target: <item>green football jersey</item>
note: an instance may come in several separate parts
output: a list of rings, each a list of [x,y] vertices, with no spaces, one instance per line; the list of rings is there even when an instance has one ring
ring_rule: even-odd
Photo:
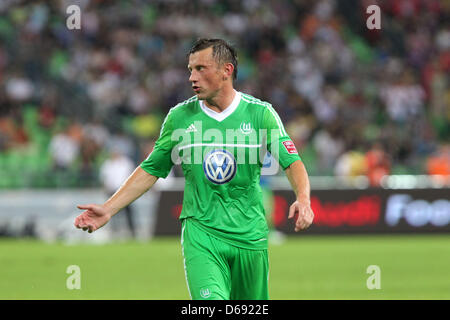
[[[277,113],[270,104],[243,93],[236,91],[232,104],[220,113],[213,111],[195,96],[171,108],[164,121],[159,136],[151,153],[141,164],[141,168],[152,175],[163,178],[167,177],[174,164],[180,164],[185,177],[184,197],[180,219],[189,218],[200,228],[233,245],[250,249],[260,249],[267,248],[267,238],[268,230],[263,203],[260,181],[261,170],[265,154],[269,151],[283,169],[300,158]]]

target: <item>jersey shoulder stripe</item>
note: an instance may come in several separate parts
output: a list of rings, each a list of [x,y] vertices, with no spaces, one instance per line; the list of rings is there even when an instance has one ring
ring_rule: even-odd
[[[271,104],[269,102],[263,101],[248,94],[242,93],[241,94],[241,98],[248,103],[254,104],[262,106],[270,106]]]
[[[198,100],[197,96],[192,96],[192,97],[184,101],[179,103],[173,107],[169,109],[169,111],[166,116],[163,122],[162,126],[160,130],[160,137],[162,133],[165,125],[169,117],[173,112],[175,110],[185,105],[189,104]]]
[[[174,108],[194,102],[198,100],[198,97],[195,95],[186,100],[177,104]]]

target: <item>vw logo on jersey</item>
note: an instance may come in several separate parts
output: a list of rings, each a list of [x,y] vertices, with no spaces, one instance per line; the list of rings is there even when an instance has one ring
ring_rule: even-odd
[[[217,149],[213,150],[207,154],[203,162],[203,166],[204,172],[207,178],[212,182],[216,184],[221,184],[229,182],[234,176],[236,172],[236,162],[234,156],[229,152],[225,150]]]

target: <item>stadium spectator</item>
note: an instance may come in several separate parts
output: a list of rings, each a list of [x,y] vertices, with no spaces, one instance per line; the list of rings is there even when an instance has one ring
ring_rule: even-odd
[[[95,160],[99,153],[100,149],[100,145],[97,144],[95,140],[87,136],[83,136],[80,145],[80,156],[81,160],[80,175],[80,179],[88,186],[95,186],[96,177],[95,166]]]
[[[100,181],[101,181],[108,198],[112,196],[133,171],[136,167],[133,161],[128,157],[118,148],[113,148],[108,158],[101,166],[99,172]],[[132,237],[135,238],[136,234],[132,204],[124,208],[124,211],[128,229]],[[114,230],[117,231],[118,227],[117,223],[113,223],[122,217],[119,216],[112,220],[112,225]]]
[[[27,145],[29,141],[29,135],[26,131],[23,125],[23,120],[20,114],[15,113],[11,113],[6,116],[0,116],[0,150],[19,149]]]
[[[272,102],[299,149],[312,148],[319,156],[318,174],[326,174],[334,170],[333,156],[323,154],[324,128],[331,124],[342,128],[341,136],[331,138],[340,140],[340,153],[353,148],[364,148],[377,140],[387,141],[386,150],[391,156],[393,172],[402,167],[405,173],[426,174],[426,167],[417,164],[424,163],[436,146],[448,140],[450,132],[450,79],[450,32],[447,24],[450,7],[439,0],[378,1],[382,11],[383,27],[378,31],[364,29],[366,16],[365,8],[371,1],[361,1],[359,10],[349,7],[351,2],[324,0],[316,2],[298,1],[249,1],[243,2],[211,0],[198,2],[179,1],[175,3],[159,0],[137,7],[123,9],[123,0],[108,3],[86,0],[80,3],[83,14],[81,31],[68,30],[65,23],[67,1],[28,3],[7,2],[1,5],[0,52],[0,109],[11,108],[22,111],[35,108],[38,112],[38,121],[43,130],[38,136],[39,143],[48,143],[46,136],[58,134],[59,123],[72,119],[86,123],[86,119],[96,118],[96,132],[121,130],[128,132],[118,139],[133,159],[142,158],[133,144],[156,138],[162,119],[169,107],[183,100],[191,91],[184,81],[187,72],[184,53],[197,37],[224,35],[240,48],[240,72],[235,85],[242,91]],[[0,142],[2,150],[11,147],[11,133],[5,134],[5,120]],[[25,122],[23,129],[29,136],[30,122]],[[102,143],[100,152],[109,144]],[[132,143],[123,143],[125,136]]]
[[[381,143],[379,142],[375,142],[369,152],[368,150],[365,156],[367,169],[367,175],[369,179],[370,186],[375,187],[379,187],[381,184],[381,179],[386,175],[390,174],[391,165],[390,160]]]
[[[385,88],[383,88],[380,94],[386,106],[388,114],[392,120],[402,123],[409,121],[411,118],[416,117],[423,111],[424,92],[421,86],[413,81],[415,81],[412,73],[410,70],[405,70],[401,75],[397,81],[387,84]]]
[[[343,153],[344,149],[344,142],[341,137],[343,136],[339,133],[339,128],[335,126],[330,125],[325,127],[315,134],[312,142],[314,147],[317,152],[318,156],[318,160],[319,170],[323,172],[329,168],[333,168],[335,165],[338,157]]]
[[[427,170],[427,174],[431,175],[435,175],[446,176],[450,178],[450,144],[446,144],[441,146],[437,151],[428,157],[426,165]]]
[[[120,153],[134,160],[136,149],[133,139],[122,130],[117,128],[117,132],[111,134],[110,138],[108,139],[107,146],[109,150],[114,149],[120,151]]]
[[[69,129],[65,129],[53,136],[50,142],[49,147],[49,152],[51,156],[53,164],[53,168],[59,171],[67,171],[73,164],[77,158],[79,154],[80,150],[80,145],[79,141],[73,138],[69,133]]]
[[[83,136],[91,140],[100,148],[108,143],[109,139],[110,139],[110,135],[109,131],[99,118],[94,118],[92,122],[89,122],[83,126],[82,131],[83,129]]]
[[[336,175],[341,177],[346,176],[350,177],[354,177],[366,175],[367,171],[367,166],[365,158],[363,152],[355,150],[349,150],[341,155],[336,161],[335,172]]]

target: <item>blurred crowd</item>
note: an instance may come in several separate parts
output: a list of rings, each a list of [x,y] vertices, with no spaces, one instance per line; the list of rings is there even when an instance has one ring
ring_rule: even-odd
[[[113,149],[137,164],[147,156],[158,136],[162,120],[170,108],[193,95],[188,79],[186,54],[198,37],[225,38],[237,47],[239,62],[236,88],[273,104],[298,148],[310,175],[368,176],[372,185],[379,185],[381,177],[387,174],[427,174],[450,175],[450,2],[434,0],[361,1],[351,0],[290,1],[262,0],[205,0],[129,1],[86,0],[24,1],[7,0],[0,2],[0,155],[3,166],[22,164],[52,174],[74,172],[76,186],[81,181],[97,184],[101,165]],[[67,7],[75,3],[81,8],[81,30],[69,30],[66,25]],[[381,9],[381,30],[368,30],[366,7],[376,3]]]

